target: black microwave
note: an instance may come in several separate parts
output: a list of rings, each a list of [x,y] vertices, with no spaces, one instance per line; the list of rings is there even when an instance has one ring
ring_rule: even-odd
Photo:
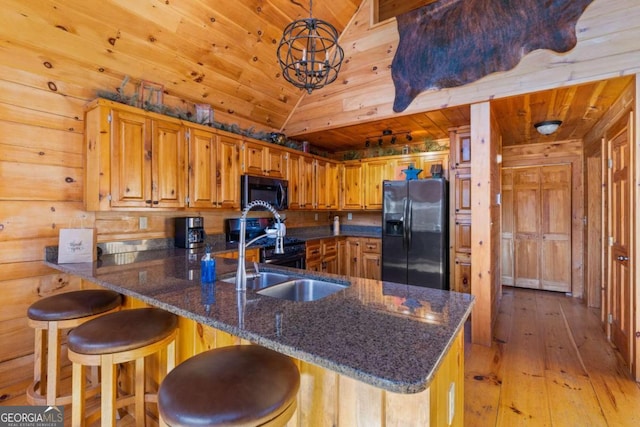
[[[270,203],[276,210],[286,210],[288,207],[288,181],[274,178],[254,176],[246,174],[241,176],[241,208],[243,209],[252,201],[260,200]],[[262,208],[255,208],[259,210]]]

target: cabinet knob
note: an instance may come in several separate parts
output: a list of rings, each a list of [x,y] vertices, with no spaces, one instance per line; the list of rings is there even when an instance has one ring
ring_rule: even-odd
[[[145,203],[147,204],[151,204],[152,202],[152,200],[146,200]]]
[[[159,201],[155,200],[157,201],[153,201],[154,206],[155,205],[158,205],[159,203]]]
[[[464,277],[462,281],[463,285],[467,285],[468,283],[468,278]]]

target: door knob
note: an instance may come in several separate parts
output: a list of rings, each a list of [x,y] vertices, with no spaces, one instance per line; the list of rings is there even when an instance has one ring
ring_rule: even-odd
[[[622,261],[628,261],[629,258],[626,256],[617,256],[617,260]]]

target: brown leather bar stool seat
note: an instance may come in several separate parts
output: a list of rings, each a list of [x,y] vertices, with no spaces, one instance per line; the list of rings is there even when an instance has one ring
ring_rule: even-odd
[[[238,345],[219,348],[198,354],[182,363],[169,373],[161,384],[158,394],[158,404],[161,420],[172,427],[193,426],[253,426],[267,426],[272,427],[285,425],[296,410],[296,396],[300,382],[299,371],[292,359],[269,349],[256,345]]]
[[[74,328],[90,320],[107,313],[119,310],[122,302],[122,296],[118,293],[110,290],[98,289],[90,289],[67,292],[44,298],[32,304],[27,310],[28,322],[29,326],[35,329],[34,361],[34,380],[27,389],[26,393],[27,401],[32,405],[46,405],[51,406],[71,404],[71,395],[60,395],[59,387],[60,365],[60,334],[62,330]]]
[[[134,404],[136,425],[145,425],[145,402],[157,402],[157,393],[145,391],[145,357],[166,350],[166,357],[165,374],[175,367],[175,340],[177,333],[178,318],[173,314],[157,308],[138,308],[105,315],[85,323],[71,331],[68,338],[69,358],[73,363],[72,408],[72,426],[79,426],[91,423],[100,415],[102,426],[115,426],[116,410],[122,407]],[[87,414],[85,410],[85,397],[84,366],[101,366],[101,392],[100,413]],[[126,396],[117,396],[116,377],[116,365],[135,360],[134,383],[134,390]]]

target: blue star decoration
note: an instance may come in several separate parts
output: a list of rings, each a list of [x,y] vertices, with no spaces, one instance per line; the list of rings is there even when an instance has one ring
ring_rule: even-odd
[[[424,170],[420,169],[416,169],[413,164],[409,164],[408,168],[401,171],[405,174],[407,181],[412,180],[416,180],[418,179],[418,175]]]

